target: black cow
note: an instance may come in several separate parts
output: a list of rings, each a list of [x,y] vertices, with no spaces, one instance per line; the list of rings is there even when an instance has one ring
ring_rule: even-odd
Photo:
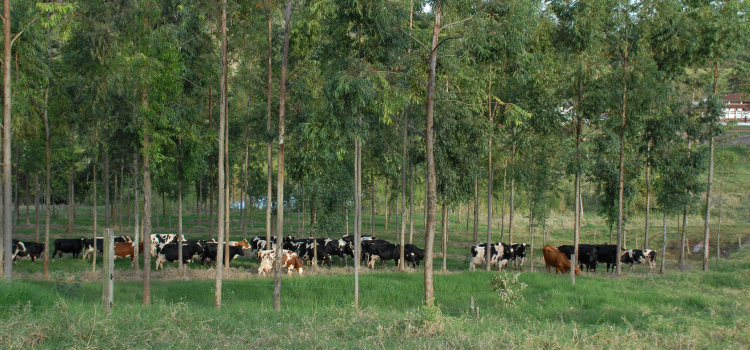
[[[87,258],[89,255],[93,255],[93,238],[89,238],[85,240],[84,250],[82,254],[82,260]],[[122,236],[114,237],[114,243],[124,243],[131,242],[130,237]],[[103,253],[103,237],[96,237],[96,248],[98,252]]]
[[[218,249],[217,243],[207,243],[203,251],[202,256],[202,265],[204,265],[206,261],[213,262],[217,261]],[[229,264],[237,256],[244,256],[244,251],[241,246],[229,246],[229,251],[224,251],[224,255],[229,255]]]
[[[597,245],[579,244],[579,255],[578,260],[580,269],[582,270],[584,264],[588,271],[595,271],[596,269],[599,249]],[[557,247],[559,251],[566,255],[566,257],[570,260],[572,255],[574,252],[574,245],[564,245]]]
[[[423,260],[425,255],[425,251],[412,244],[406,244],[405,246],[405,250],[412,254],[413,254],[413,260],[416,264],[416,266],[412,262],[412,266],[415,267],[421,265],[420,264],[421,260]]]
[[[600,244],[602,245],[597,245],[598,251],[598,256],[597,261],[600,263],[607,263],[607,272],[609,272],[611,265],[613,272],[616,266],[616,260],[619,255],[617,252],[617,245]],[[622,251],[626,251],[623,248]]]
[[[644,250],[638,249],[626,251],[621,257],[621,263],[630,265],[632,270],[635,264],[648,263],[650,269],[655,268],[655,263],[656,253],[654,250],[646,249]]]
[[[179,248],[178,244],[172,243],[170,244],[162,245],[160,252],[157,257],[156,264],[156,270],[163,267],[163,263],[168,262],[174,262],[178,260],[179,254]],[[183,243],[182,250],[182,258],[184,263],[189,263],[194,255],[197,254],[201,255],[204,251],[203,247],[199,244],[187,244]]]
[[[85,244],[85,238],[80,238],[78,239],[56,239],[53,244],[55,248],[52,255],[53,260],[58,251],[61,259],[63,253],[72,253],[74,258],[77,258],[83,248]]]
[[[361,258],[363,263],[369,263],[370,257],[373,253],[378,253],[374,248],[375,246],[381,244],[390,244],[390,242],[386,240],[380,240],[372,239],[370,240],[362,240],[360,244],[361,246],[361,253],[362,251]]]
[[[311,240],[307,242],[299,245],[296,251],[299,258],[310,263],[312,262],[315,252],[311,249],[313,249],[313,241]],[[315,246],[317,250],[317,255],[320,260],[329,267],[332,267],[332,263],[331,256],[324,251],[320,244],[316,244]]]

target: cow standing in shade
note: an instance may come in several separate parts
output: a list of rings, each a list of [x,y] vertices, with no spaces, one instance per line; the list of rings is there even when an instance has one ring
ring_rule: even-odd
[[[634,265],[637,264],[647,263],[650,269],[654,269],[656,265],[655,263],[656,253],[654,250],[646,249],[642,250],[638,249],[626,251],[621,257],[621,263],[631,265],[631,272],[634,268]]]

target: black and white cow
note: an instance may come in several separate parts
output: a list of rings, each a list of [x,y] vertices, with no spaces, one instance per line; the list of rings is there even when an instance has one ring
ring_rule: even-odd
[[[512,243],[510,247],[512,248],[512,262],[515,268],[522,268],[526,255],[526,251],[529,246],[525,243],[520,244]]]
[[[312,250],[314,246],[317,250],[317,255],[321,262],[329,267],[332,267],[332,263],[331,256],[325,252],[323,248],[319,244],[315,244],[313,240],[308,241],[298,245],[296,252],[299,258],[311,265],[314,258],[315,251]]]
[[[12,255],[12,259],[14,264],[16,264],[16,257],[25,257],[26,255],[26,248],[24,242],[19,241],[14,239],[12,239],[12,249],[11,247]]]
[[[31,259],[32,263],[41,256],[44,251],[45,247],[45,243],[18,241],[18,249],[16,252],[16,248],[14,245],[14,253],[13,251],[14,262],[16,256],[21,257],[27,257],[27,256]],[[13,240],[15,245],[16,240]]]
[[[497,242],[491,245],[490,258],[490,266],[495,265],[500,269],[508,263],[513,257],[513,253],[514,251],[512,247],[502,242]],[[476,245],[471,247],[471,251],[472,257],[470,261],[470,270],[475,270],[477,265],[486,264],[486,243],[481,243],[481,242]]]
[[[372,254],[377,254],[377,251],[375,250],[375,246],[381,244],[391,244],[386,240],[373,239],[369,240],[362,240],[360,244],[361,248],[361,263],[368,265]]]
[[[583,269],[582,265],[585,265],[589,271],[595,271],[596,269],[599,249],[597,245],[579,244],[579,256],[577,259],[581,270]],[[574,252],[574,245],[564,245],[557,247],[559,251],[566,255],[566,257],[570,260],[572,255]]]
[[[53,244],[55,248],[53,252],[52,257],[53,259],[58,252],[61,259],[63,253],[72,253],[74,258],[77,258],[83,248],[85,244],[85,238],[80,238],[78,239],[56,239]]]
[[[367,264],[368,268],[374,268],[377,260],[382,260],[386,266],[388,261],[393,260],[398,264],[400,259],[401,246],[396,244],[386,243],[381,244],[370,244],[368,247],[370,253],[369,260]],[[413,254],[408,252],[405,248],[404,254],[405,256],[405,261],[411,262],[413,265],[416,264]]]
[[[412,263],[413,268],[419,266],[421,261],[422,260],[423,260],[425,255],[425,251],[412,244],[405,244],[405,250],[412,254],[413,254],[413,260],[416,264],[416,265]],[[410,262],[409,258],[406,262]]]
[[[621,263],[630,265],[632,271],[635,264],[647,263],[650,269],[655,268],[655,263],[656,253],[654,250],[646,249],[643,250],[639,249],[635,249],[626,251],[621,257]]]
[[[156,270],[163,267],[164,262],[176,262],[179,258],[179,246],[175,243],[162,245],[156,261]],[[189,263],[195,254],[201,255],[205,252],[201,244],[189,244],[183,243],[182,252],[182,258],[184,263]]]

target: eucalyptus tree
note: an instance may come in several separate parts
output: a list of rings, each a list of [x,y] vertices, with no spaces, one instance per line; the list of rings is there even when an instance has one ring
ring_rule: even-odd
[[[750,29],[747,16],[750,6],[747,2],[738,0],[729,0],[725,1],[709,1],[689,2],[686,7],[687,16],[693,23],[695,30],[694,38],[695,42],[692,54],[694,61],[694,67],[704,69],[704,75],[706,98],[702,104],[704,111],[699,118],[702,128],[700,139],[709,143],[709,159],[704,220],[704,238],[705,246],[703,254],[703,270],[708,272],[711,204],[711,194],[713,178],[715,137],[724,133],[724,126],[718,121],[723,115],[723,102],[720,93],[725,88],[720,78],[720,71],[726,65],[733,62],[747,45],[750,35]]]
[[[574,234],[573,241],[575,257],[579,256],[578,252],[581,224],[581,180],[587,170],[585,160],[587,156],[584,141],[584,125],[590,125],[597,120],[602,110],[601,99],[602,85],[596,81],[602,78],[602,69],[606,68],[602,53],[605,43],[605,28],[611,25],[611,17],[607,15],[608,10],[606,1],[552,1],[551,8],[558,23],[553,37],[558,44],[558,54],[565,66],[561,80],[560,96],[565,113],[571,117],[565,125],[574,129],[575,144],[567,170],[575,175],[574,190]]]

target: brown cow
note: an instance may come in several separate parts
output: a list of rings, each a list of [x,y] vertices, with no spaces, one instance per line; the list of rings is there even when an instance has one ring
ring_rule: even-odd
[[[296,253],[289,250],[284,250],[282,256],[282,268],[286,268],[290,276],[295,269],[301,274],[303,273],[303,265]],[[264,275],[269,273],[273,268],[273,264],[275,261],[275,256],[276,252],[273,250],[262,250],[260,252],[261,264],[258,270],[259,275]]]
[[[556,274],[560,272],[565,273],[569,273],[571,268],[571,263],[569,259],[561,252],[556,248],[548,244],[543,247],[543,254],[546,266],[548,272],[551,273],[550,267],[555,267],[556,270]],[[577,265],[575,268],[575,274],[580,276],[580,269]]]
[[[131,265],[134,259],[134,247],[132,241],[127,243],[114,243],[114,260],[118,257],[124,258],[131,257]],[[143,241],[139,245],[139,253],[143,251]]]

